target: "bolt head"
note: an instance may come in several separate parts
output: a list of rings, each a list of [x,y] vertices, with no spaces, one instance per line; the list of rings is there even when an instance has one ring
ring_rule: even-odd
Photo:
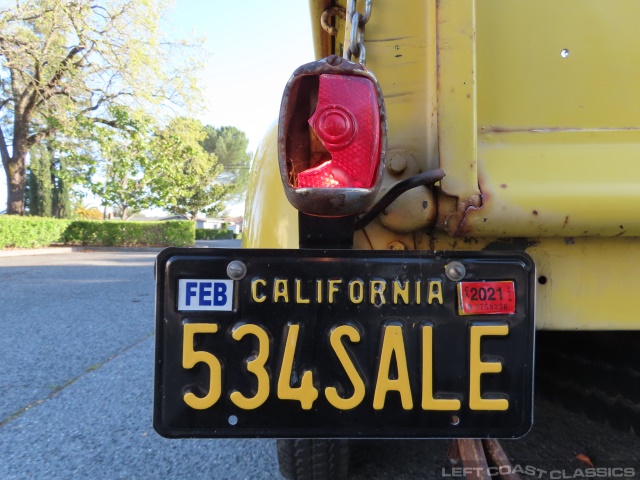
[[[245,277],[247,272],[247,268],[245,264],[240,261],[234,260],[228,264],[227,269],[227,274],[231,280],[240,280]]]
[[[333,66],[337,66],[341,64],[343,60],[342,57],[340,57],[336,55],[330,55],[326,60],[328,64]]]
[[[466,273],[466,268],[462,263],[457,261],[453,261],[445,266],[445,274],[449,280],[454,281],[460,281],[465,277]]]
[[[395,175],[398,175],[404,172],[407,167],[407,160],[403,155],[396,154],[389,159],[387,163],[387,168],[389,172]]]

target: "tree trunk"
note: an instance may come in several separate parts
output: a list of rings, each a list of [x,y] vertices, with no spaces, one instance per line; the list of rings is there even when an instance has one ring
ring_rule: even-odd
[[[8,193],[7,202],[7,214],[20,215],[24,215],[25,205],[25,194],[26,176],[25,172],[26,152],[12,156],[4,165],[7,179],[7,189]]]

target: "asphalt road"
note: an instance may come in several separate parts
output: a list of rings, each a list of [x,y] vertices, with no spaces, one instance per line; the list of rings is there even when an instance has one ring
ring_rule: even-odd
[[[96,252],[0,258],[0,479],[146,479],[210,478],[215,479],[278,479],[273,440],[167,440],[154,433],[151,423],[154,355],[153,252]],[[514,464],[573,474],[588,467],[578,455],[584,455],[599,466],[635,468],[634,478],[640,477],[640,442],[634,435],[619,433],[573,414],[543,400],[537,400],[535,429],[521,442],[502,442]],[[352,479],[411,479],[457,477],[446,457],[449,441],[358,441],[353,446]],[[555,478],[547,474],[523,478]]]
[[[166,440],[155,433],[151,425],[154,341],[153,266],[155,252],[94,252],[0,258],[0,439],[0,479],[66,479],[79,477],[92,479],[277,478],[274,444],[267,440]]]

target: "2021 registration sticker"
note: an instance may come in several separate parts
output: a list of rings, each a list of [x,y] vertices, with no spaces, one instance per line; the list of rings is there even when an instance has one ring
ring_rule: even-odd
[[[458,296],[458,313],[461,315],[514,314],[516,310],[516,303],[515,286],[513,281],[489,281],[487,282],[461,282],[457,284]]]

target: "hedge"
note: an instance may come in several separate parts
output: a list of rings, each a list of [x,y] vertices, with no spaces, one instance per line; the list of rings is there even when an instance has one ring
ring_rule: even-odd
[[[109,246],[189,246],[194,244],[195,236],[195,223],[188,221],[139,222],[118,221],[64,220],[34,217],[0,216],[0,249],[9,247],[30,248],[55,244]]]
[[[0,218],[0,249],[9,247],[28,248],[35,248],[61,242],[63,234],[69,225],[70,221],[50,218],[13,216],[2,215]]]
[[[185,221],[143,222],[115,221],[96,221],[85,220],[71,222],[69,226],[64,233],[63,238],[65,244],[78,245],[125,246],[146,246],[150,245],[157,246],[183,246],[194,245],[195,222]]]
[[[195,240],[209,240],[230,239],[234,239],[235,235],[234,232],[226,229],[207,229],[204,228],[200,229],[196,229],[195,234]]]

